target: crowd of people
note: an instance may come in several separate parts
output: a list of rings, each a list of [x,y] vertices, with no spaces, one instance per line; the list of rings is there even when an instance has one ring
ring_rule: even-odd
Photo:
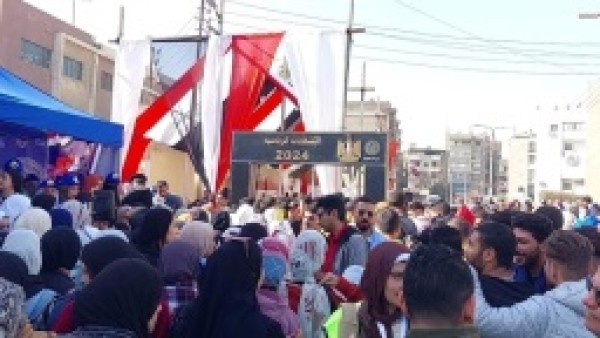
[[[386,201],[374,201],[365,196],[350,200],[339,193],[316,198],[293,195],[280,197],[264,196],[243,199],[236,207],[230,204],[226,190],[215,196],[209,194],[186,206],[181,199],[169,193],[167,182],[159,182],[159,192],[149,190],[145,175],[134,175],[131,191],[122,194],[117,175],[83,177],[68,175],[53,182],[45,181],[33,187],[17,163],[8,163],[0,178],[3,201],[0,207],[3,231],[0,250],[0,337],[268,337],[376,337],[593,337],[600,334],[600,234],[595,225],[567,223],[562,210],[550,204],[524,211],[508,205],[485,206],[461,204],[455,211],[445,202],[428,205],[409,201],[408,195],[399,192]],[[94,206],[96,191],[113,191],[115,202],[111,211]],[[590,199],[581,202],[580,209],[592,208]]]

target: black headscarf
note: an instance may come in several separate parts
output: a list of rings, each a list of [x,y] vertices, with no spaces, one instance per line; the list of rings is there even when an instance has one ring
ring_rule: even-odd
[[[260,276],[262,263],[262,256],[259,246],[252,241],[231,240],[226,242],[210,256],[199,283],[199,296],[195,301],[188,322],[186,337],[214,337],[227,338],[240,337],[240,334],[246,337],[268,337],[267,331],[273,327],[272,321],[261,313],[256,297],[256,292]]]
[[[161,295],[161,282],[157,271],[145,261],[138,259],[121,259],[107,266],[92,282],[76,295],[73,310],[73,323],[75,327],[98,326],[121,329],[130,331],[140,338],[149,337],[148,322],[155,312],[159,304]]]
[[[61,269],[72,270],[79,259],[82,245],[79,237],[75,230],[67,228],[53,228],[46,232],[41,238],[42,265],[41,272],[55,272]]]
[[[258,223],[247,223],[247,224],[241,227],[240,233],[240,237],[246,237],[250,238],[256,242],[257,242],[266,237],[268,237],[268,232],[266,227]]]
[[[161,246],[165,244],[166,237],[173,220],[173,215],[171,211],[165,208],[157,207],[148,210],[144,217],[143,223],[134,236],[134,241],[138,249],[149,261],[152,265],[157,266],[160,254]]]
[[[20,286],[24,289],[26,289],[28,285],[28,277],[29,279],[27,264],[18,256],[10,252],[4,251],[0,251],[0,277],[6,279],[12,283]]]
[[[135,248],[121,238],[114,236],[106,236],[94,240],[84,247],[82,252],[81,259],[87,270],[91,278],[95,278],[103,269],[111,263],[119,259],[126,258],[132,258],[145,259]]]

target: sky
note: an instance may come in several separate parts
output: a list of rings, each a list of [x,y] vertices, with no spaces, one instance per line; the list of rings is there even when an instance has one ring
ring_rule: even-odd
[[[445,131],[468,131],[473,124],[510,127],[519,132],[531,129],[550,111],[584,104],[591,86],[595,85],[600,74],[600,20],[578,20],[579,13],[600,12],[600,2],[596,0],[417,0],[355,0],[355,24],[366,29],[366,33],[355,35],[350,75],[350,86],[360,86],[362,63],[366,62],[367,85],[376,88],[367,98],[389,101],[396,106],[403,131],[403,147],[413,143],[419,146],[444,147]],[[101,42],[116,38],[118,29],[118,6],[125,5],[125,38],[162,37],[196,33],[196,17],[200,0],[26,0],[31,4],[71,23],[75,3],[75,24],[93,35]],[[227,33],[290,30],[300,28],[343,29],[348,18],[350,0],[225,0],[224,28]],[[511,130],[497,132],[501,140],[510,137]],[[357,94],[350,94],[350,99],[358,99]]]

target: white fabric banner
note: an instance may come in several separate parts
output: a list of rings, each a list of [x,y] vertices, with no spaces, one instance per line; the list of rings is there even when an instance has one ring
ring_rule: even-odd
[[[228,91],[223,88],[224,82],[229,84],[229,80],[224,78],[224,66],[226,63],[226,59],[225,55],[231,43],[231,36],[212,36],[209,38],[204,68],[203,83],[201,93],[201,113],[204,160],[205,171],[209,182],[211,191],[216,191],[216,183],[220,149],[220,142],[223,111],[223,101]]]
[[[135,121],[141,112],[140,103],[146,71],[150,64],[151,54],[150,40],[142,40],[140,41],[121,41],[115,57],[115,68],[113,89],[111,122],[119,123],[124,126],[124,142],[121,154],[120,167],[123,164],[124,158],[131,141],[131,136]]]
[[[343,120],[343,93],[345,89],[344,78],[344,64],[346,36],[344,32],[318,31],[300,31],[287,33],[285,37],[286,55],[292,80],[293,88],[298,100],[304,123],[308,132],[342,132]],[[337,176],[339,172],[336,167],[320,165],[315,167],[319,178],[321,192],[326,195],[341,191],[341,180]]]

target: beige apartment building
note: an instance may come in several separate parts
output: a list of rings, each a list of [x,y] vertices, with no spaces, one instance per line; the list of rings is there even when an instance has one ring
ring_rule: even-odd
[[[0,65],[45,92],[80,110],[105,120],[110,120],[111,115],[114,62],[114,50],[95,41],[93,36],[21,0],[0,0]],[[153,184],[159,180],[168,180],[173,192],[192,200],[196,198],[198,181],[186,153],[171,148],[154,142],[146,152],[140,171],[145,172]],[[140,108],[146,107],[157,97],[144,93]],[[150,85],[154,89],[160,89],[159,85]]]
[[[588,194],[593,197],[596,202],[600,199],[600,84],[596,83],[589,89],[588,99],[586,103],[587,112],[586,117],[587,159],[587,163],[585,175],[585,181]]]
[[[515,135],[509,140],[509,146],[508,187],[508,198],[512,200],[514,199],[521,200],[526,198],[533,199],[535,195],[535,172],[536,146],[536,139],[535,134],[529,132]]]

